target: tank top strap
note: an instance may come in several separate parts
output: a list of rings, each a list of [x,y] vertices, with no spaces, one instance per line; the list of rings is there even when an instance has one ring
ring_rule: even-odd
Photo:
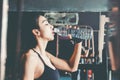
[[[45,66],[45,63],[41,56],[40,55],[36,50],[32,49],[36,54],[37,52],[37,54],[42,61]]]

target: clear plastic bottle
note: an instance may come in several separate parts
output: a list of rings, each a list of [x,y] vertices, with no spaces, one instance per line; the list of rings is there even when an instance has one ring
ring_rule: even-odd
[[[58,34],[59,36],[66,37],[69,35],[71,35],[71,37],[83,39],[87,39],[85,40],[90,39],[91,39],[93,35],[93,29],[89,26],[67,26],[63,27],[64,26],[60,27],[54,28],[54,32]]]

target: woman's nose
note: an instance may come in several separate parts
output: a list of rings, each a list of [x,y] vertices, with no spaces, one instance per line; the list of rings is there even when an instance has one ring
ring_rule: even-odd
[[[49,27],[53,29],[55,27],[52,25]]]

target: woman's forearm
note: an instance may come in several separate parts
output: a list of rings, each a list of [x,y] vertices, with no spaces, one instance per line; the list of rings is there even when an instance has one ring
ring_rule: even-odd
[[[74,48],[74,51],[69,61],[70,67],[72,68],[72,72],[76,71],[78,68],[79,63],[81,55],[82,42],[78,43],[77,43]]]

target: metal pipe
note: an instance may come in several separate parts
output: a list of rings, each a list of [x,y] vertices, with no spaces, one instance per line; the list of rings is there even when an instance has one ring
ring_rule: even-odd
[[[2,23],[1,36],[1,80],[4,80],[5,78],[5,67],[7,55],[7,35],[8,21],[8,11],[9,5],[8,4],[8,0],[3,0],[3,4],[2,9],[3,7],[2,12]]]

